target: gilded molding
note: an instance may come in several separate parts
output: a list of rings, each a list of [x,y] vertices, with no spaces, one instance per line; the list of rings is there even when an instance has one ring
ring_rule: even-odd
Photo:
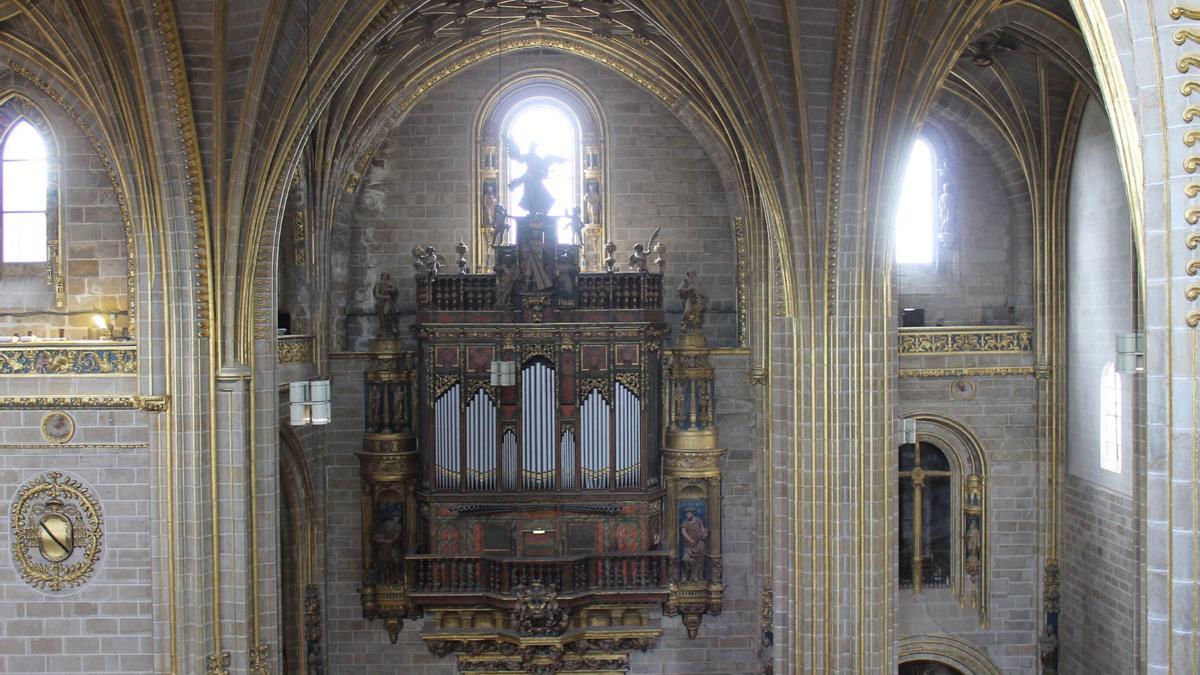
[[[127,409],[151,412],[164,412],[169,405],[169,397],[165,396],[92,395],[75,395],[71,396],[0,396],[0,410],[43,410],[66,409]]]
[[[216,281],[210,273],[213,245],[210,233],[205,190],[205,179],[182,44],[176,24],[173,3],[169,0],[155,0],[153,12],[159,32],[163,34],[164,55],[172,93],[169,99],[175,120],[175,129],[184,154],[189,210],[194,226],[195,245],[196,307],[199,337],[208,337],[217,317],[213,309],[213,287]]]
[[[19,490],[11,510],[12,555],[18,571],[25,582],[36,588],[51,591],[60,591],[82,585],[93,575],[102,548],[103,530],[103,515],[99,504],[89,488],[79,481],[56,471],[50,471],[26,483]]]
[[[206,675],[229,675],[229,671],[231,660],[231,653],[227,651],[222,651],[206,657],[206,667],[205,671]]]
[[[925,369],[900,369],[898,374],[900,378],[951,378],[974,377],[1012,376],[1033,377],[1037,375],[1036,367],[1029,366],[1016,366],[1014,367],[992,367]]]
[[[1032,351],[1033,329],[1022,328],[960,327],[962,328],[920,328],[916,329],[904,328],[900,329],[900,354],[989,353],[1026,353]]]
[[[547,35],[532,35],[490,42],[486,48],[470,53],[438,69],[420,81],[392,112],[392,118],[397,119],[407,111],[435,85],[473,64],[502,53],[533,48],[543,48],[554,49],[585,57],[596,62],[609,67],[643,87],[670,108],[674,107],[677,95],[668,91],[624,64],[598,51],[572,41]]]
[[[315,340],[313,336],[280,336],[277,342],[277,360],[278,364],[314,363],[314,344]]]
[[[89,449],[141,449],[150,447],[149,443],[143,442],[121,443],[94,443],[79,442],[75,443],[0,443],[0,450],[47,450],[76,449],[80,450]]]
[[[0,346],[0,375],[124,375],[137,373],[137,348],[131,343],[122,346],[108,342],[105,346],[89,345],[41,346],[33,347],[23,344],[19,346]]]

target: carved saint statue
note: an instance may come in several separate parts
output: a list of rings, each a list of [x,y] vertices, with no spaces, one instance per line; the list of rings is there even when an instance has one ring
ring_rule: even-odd
[[[683,307],[683,314],[681,324],[681,332],[696,332],[701,330],[705,319],[707,296],[700,285],[695,271],[688,271],[678,289],[679,294]]]
[[[682,576],[684,581],[702,581],[704,576],[704,562],[707,552],[709,531],[704,522],[693,509],[688,509],[685,513],[685,517],[680,529],[683,544],[682,559]]]
[[[969,523],[965,537],[967,561],[978,561],[980,556],[981,540],[981,532],[976,521],[973,518]]]
[[[1048,623],[1044,626],[1038,641],[1039,645],[1039,654],[1042,667],[1042,673],[1057,673],[1058,663],[1059,639],[1053,626]]]
[[[599,191],[599,182],[595,180],[588,180],[585,194],[583,198],[584,212],[584,220],[586,224],[596,224],[600,223],[601,213],[602,209],[601,198]]]
[[[387,520],[377,526],[372,535],[372,541],[375,546],[375,561],[382,580],[386,582],[399,582],[402,576],[403,540],[404,531],[401,514],[393,513]]]
[[[382,272],[372,291],[374,302],[374,312],[378,322],[376,338],[394,338],[398,336],[398,325],[399,313],[397,305],[398,289],[392,281],[388,272]]]
[[[517,186],[523,186],[524,190],[519,205],[531,214],[547,214],[555,201],[544,184],[550,169],[554,164],[565,162],[565,158],[553,156],[542,157],[538,155],[536,142],[531,142],[527,153],[522,154],[511,137],[505,137],[509,158],[525,165],[526,169],[525,174],[509,182],[509,190],[515,190]]]
[[[495,220],[497,201],[495,193],[495,184],[489,180],[484,182],[483,187],[482,205],[483,223],[485,227],[492,228],[496,226]]]
[[[513,305],[513,296],[516,286],[518,270],[515,258],[510,249],[497,250],[495,266],[496,282],[495,309],[511,309]]]
[[[579,207],[573,207],[570,223],[570,227],[573,235],[573,243],[583,246],[583,235],[584,223],[581,217]]]
[[[942,184],[942,190],[939,196],[938,203],[939,222],[938,235],[938,241],[943,247],[950,248],[954,246],[954,205],[949,182]]]
[[[521,291],[543,291],[553,287],[553,278],[554,262],[548,250],[544,235],[544,230],[539,221],[521,221],[524,227],[517,229],[521,239],[520,250],[520,267],[522,280]]]

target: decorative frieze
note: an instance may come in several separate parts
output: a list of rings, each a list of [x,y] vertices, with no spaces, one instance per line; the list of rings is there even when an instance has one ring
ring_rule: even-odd
[[[900,353],[908,355],[917,354],[962,354],[985,353],[1028,353],[1032,351],[1032,329],[1028,328],[959,327],[947,328],[900,328]]]
[[[314,337],[305,335],[296,336],[280,336],[277,341],[277,360],[278,364],[314,363]]]
[[[132,375],[137,373],[138,352],[134,344],[104,343],[100,345],[93,343],[78,344],[58,343],[36,346],[30,343],[21,343],[14,345],[0,345],[0,375]]]

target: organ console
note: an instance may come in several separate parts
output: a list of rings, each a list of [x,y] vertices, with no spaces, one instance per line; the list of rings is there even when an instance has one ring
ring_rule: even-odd
[[[651,271],[580,273],[577,246],[555,244],[497,246],[495,274],[418,273],[414,351],[392,338],[376,339],[365,384],[366,420],[360,463],[363,486],[363,615],[382,620],[394,643],[404,620],[425,616],[422,638],[434,654],[457,654],[460,669],[476,672],[625,672],[630,649],[648,649],[662,631],[651,619],[655,607],[682,614],[693,637],[701,614],[720,610],[719,458],[712,418],[712,372],[701,332],[666,368],[662,275]],[[687,448],[663,448],[664,438]],[[677,470],[664,470],[664,456]]]

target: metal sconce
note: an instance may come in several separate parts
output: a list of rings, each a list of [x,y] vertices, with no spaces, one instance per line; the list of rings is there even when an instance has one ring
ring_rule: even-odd
[[[311,382],[299,381],[289,383],[289,401],[290,422],[292,426],[319,425],[325,425],[329,423],[331,418],[330,385],[329,380],[319,380]]]
[[[516,363],[512,361],[492,361],[490,367],[491,385],[496,386],[515,386],[515,381]]]
[[[1127,374],[1145,371],[1145,336],[1141,333],[1126,333],[1116,335],[1116,352],[1115,369],[1118,373]]]

